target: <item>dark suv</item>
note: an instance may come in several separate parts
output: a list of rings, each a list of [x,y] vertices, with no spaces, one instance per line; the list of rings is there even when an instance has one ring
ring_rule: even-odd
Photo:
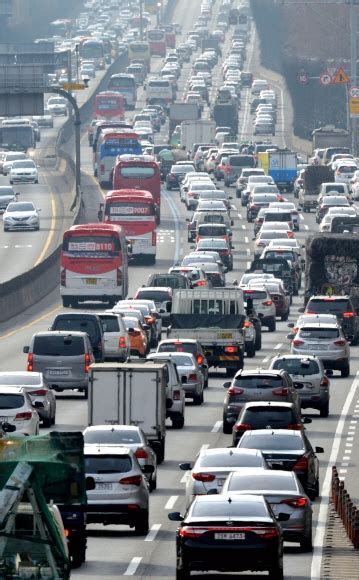
[[[294,403],[300,415],[301,406],[299,397],[289,374],[285,371],[279,369],[275,371],[266,369],[256,369],[252,370],[239,370],[231,382],[226,382],[222,385],[228,390],[224,401],[223,418],[223,433],[232,433],[232,428],[235,423],[240,412],[247,402],[270,401],[274,403],[281,402],[285,402]]]
[[[66,331],[70,332],[77,331],[86,332],[89,337],[94,356],[96,362],[104,362],[104,334],[101,320],[97,314],[81,312],[82,313],[61,313],[56,316],[49,330]]]
[[[339,320],[344,333],[347,339],[354,345],[358,344],[359,338],[359,317],[355,307],[350,296],[333,295],[329,296],[323,295],[325,296],[312,296],[309,300],[306,306],[305,313],[324,314],[331,314],[336,315]]]

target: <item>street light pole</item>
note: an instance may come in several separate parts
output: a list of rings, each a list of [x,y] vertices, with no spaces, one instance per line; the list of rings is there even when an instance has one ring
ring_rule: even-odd
[[[351,82],[352,86],[357,86],[357,18],[357,0],[351,0],[350,5],[350,42],[351,52]],[[354,115],[351,119],[352,139],[352,154],[355,155],[357,150],[357,119]]]
[[[139,0],[140,18],[140,40],[143,41],[143,0]]]

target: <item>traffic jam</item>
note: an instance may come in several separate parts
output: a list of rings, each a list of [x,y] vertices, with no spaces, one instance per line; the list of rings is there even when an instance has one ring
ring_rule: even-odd
[[[203,0],[192,28],[154,23],[153,13],[145,13],[142,39],[133,21],[141,17],[132,3],[123,10],[122,32],[129,63],[123,71],[110,76],[107,88],[96,93],[84,140],[99,200],[91,221],[80,221],[63,232],[59,278],[60,308],[22,344],[24,366],[0,372],[0,399],[2,439],[27,436],[33,442],[45,428],[57,431],[57,413],[70,398],[83,417],[71,430],[83,431],[82,466],[76,476],[83,487],[83,499],[68,504],[61,495],[56,523],[65,560],[71,562],[73,577],[90,575],[97,532],[108,525],[106,538],[119,552],[126,536],[136,553],[123,575],[162,576],[184,580],[200,573],[233,574],[266,572],[274,580],[284,578],[312,554],[328,449],[318,444],[317,421],[331,421],[331,391],[337,399],[343,381],[355,373],[352,359],[359,340],[358,230],[359,167],[343,132],[326,127],[314,130],[312,155],[286,147],[283,93],[278,85],[260,76],[253,65],[255,30],[247,1]],[[10,179],[10,186],[0,186],[4,201],[4,231],[41,227],[38,211],[32,202],[19,200],[11,186],[19,180],[38,182],[37,165],[23,152],[1,151],[0,168]],[[104,34],[116,7],[89,0],[76,25],[88,34],[80,48],[80,78],[93,78],[111,62],[111,42],[107,47]],[[171,544],[169,573],[148,572],[138,539],[161,544],[160,527]],[[39,124],[52,128],[53,117],[69,114],[65,100],[51,95]],[[66,577],[57,552],[49,558],[51,571]],[[160,490],[169,468],[172,476],[163,498]],[[26,129],[38,121],[16,122],[7,124]],[[90,25],[90,10],[96,14],[103,26]],[[41,558],[37,552],[31,559],[40,567]],[[69,82],[65,74],[53,83]]]

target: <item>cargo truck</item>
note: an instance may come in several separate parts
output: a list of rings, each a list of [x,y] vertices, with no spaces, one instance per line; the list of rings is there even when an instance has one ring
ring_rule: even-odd
[[[214,121],[208,120],[186,120],[181,123],[181,147],[185,148],[188,151],[192,151],[194,143],[214,143],[215,135],[215,125]]]
[[[280,149],[275,151],[268,151],[268,173],[273,179],[279,189],[289,192],[293,191],[294,186],[294,182],[297,176],[297,154],[287,149]]]
[[[213,107],[211,114],[211,118],[215,121],[216,126],[221,126],[230,127],[233,135],[237,136],[238,132],[238,108],[237,104],[233,103],[225,103],[221,104],[217,103]]]
[[[319,193],[320,187],[322,183],[330,183],[334,181],[334,172],[329,166],[317,165],[309,165],[305,170],[303,176],[303,188],[299,189],[298,200],[299,207],[305,212],[310,212],[311,209],[315,209],[317,205],[317,198]]]
[[[325,148],[334,146],[343,147],[351,147],[351,140],[350,135],[348,131],[344,129],[335,128],[335,125],[327,125],[313,130],[312,135],[312,142],[313,150],[320,148]]]

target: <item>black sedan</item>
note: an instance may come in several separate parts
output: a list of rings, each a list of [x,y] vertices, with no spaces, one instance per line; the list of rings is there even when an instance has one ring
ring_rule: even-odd
[[[181,182],[184,178],[188,172],[194,171],[194,165],[189,163],[190,164],[174,164],[169,171],[166,176],[166,186],[168,190],[177,189],[179,188]]]
[[[316,447],[314,451],[306,435],[301,430],[279,429],[272,430],[268,429],[259,429],[261,430],[248,431],[244,432],[237,446],[239,448],[260,449],[271,468],[295,472],[311,500],[319,495],[319,463],[316,453],[324,453],[323,447]]]
[[[222,495],[196,496],[185,515],[181,516],[179,512],[170,513],[168,517],[172,521],[181,522],[177,532],[176,544],[177,556],[176,580],[188,579],[193,571],[206,571],[211,570],[224,572],[259,571],[268,570],[271,580],[283,580],[283,540],[282,531],[267,501],[261,496],[250,495],[239,496]],[[284,521],[288,519],[286,514],[279,513],[277,517],[278,521]]]

